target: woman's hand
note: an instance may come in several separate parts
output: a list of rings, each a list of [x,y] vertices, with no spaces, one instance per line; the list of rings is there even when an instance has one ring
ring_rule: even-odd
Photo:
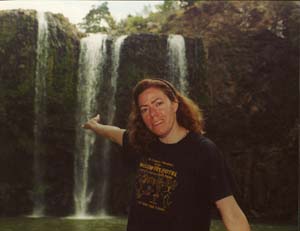
[[[115,126],[109,125],[104,125],[100,123],[100,117],[99,113],[96,117],[92,118],[89,120],[84,124],[81,126],[85,129],[88,129],[93,131],[98,135],[102,136],[122,146],[123,136],[125,129],[121,129]]]
[[[81,126],[85,129],[96,130],[94,129],[98,126],[96,125],[99,125],[100,120],[100,116],[98,113],[97,116],[90,119],[84,124]]]

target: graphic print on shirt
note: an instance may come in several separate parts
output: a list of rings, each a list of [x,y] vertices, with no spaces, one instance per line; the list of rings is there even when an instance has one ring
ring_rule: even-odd
[[[136,197],[137,203],[143,206],[161,211],[165,211],[169,208],[172,203],[172,194],[177,186],[177,171],[174,170],[174,165],[170,163],[162,161],[157,160],[152,158],[148,158],[141,161],[139,165],[139,170],[137,175],[136,188]]]

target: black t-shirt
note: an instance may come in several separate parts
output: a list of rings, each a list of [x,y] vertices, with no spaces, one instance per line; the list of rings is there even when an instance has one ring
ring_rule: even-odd
[[[192,132],[177,143],[173,144],[165,144],[157,140],[150,148],[150,153],[146,155],[134,153],[129,143],[127,131],[123,137],[123,144],[124,156],[126,160],[136,163],[137,171],[134,191],[132,196],[127,229],[129,231],[182,231],[186,230],[191,231],[209,231],[210,221],[210,210],[214,202],[232,194],[228,169],[221,155],[216,146],[212,141],[205,137]]]

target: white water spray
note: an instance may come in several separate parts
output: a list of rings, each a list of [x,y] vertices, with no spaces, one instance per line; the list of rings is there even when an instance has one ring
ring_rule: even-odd
[[[115,96],[117,88],[118,72],[120,56],[120,52],[124,41],[127,37],[127,34],[122,36],[118,37],[114,43],[112,53],[112,73],[111,82],[112,90],[112,94],[108,103],[109,108],[108,109],[108,119],[107,123],[111,125],[113,122],[115,117],[116,107]],[[98,215],[101,216],[107,216],[107,196],[109,184],[108,180],[109,178],[109,155],[111,144],[109,140],[105,139],[102,154],[102,165],[101,167],[103,179],[101,187],[100,203]]]
[[[106,45],[107,35],[96,34],[82,39],[80,43],[79,77],[79,80],[77,89],[78,93],[77,121],[76,142],[75,165],[74,173],[75,175],[74,198],[75,206],[75,217],[83,217],[88,216],[88,206],[93,194],[93,191],[89,190],[88,185],[89,159],[93,151],[95,140],[95,135],[90,131],[86,131],[79,126],[84,124],[87,120],[96,115],[92,114],[96,111],[96,97],[98,93],[99,85],[102,75],[102,70],[107,57]]]
[[[38,26],[37,51],[37,60],[35,78],[35,87],[34,110],[35,117],[34,126],[34,194],[33,192],[34,207],[32,216],[39,217],[44,215],[45,205],[44,207],[45,199],[45,186],[43,180],[43,155],[45,151],[43,145],[42,134],[46,121],[46,82],[48,67],[47,68],[48,51],[49,47],[48,36],[48,24],[46,18],[45,12],[37,12]]]
[[[175,84],[176,88],[180,90],[183,93],[187,95],[188,93],[188,83],[186,77],[187,79],[187,63],[186,56],[185,41],[182,35],[169,35],[168,40],[168,61],[169,71],[168,69],[169,76],[169,80],[173,83]]]

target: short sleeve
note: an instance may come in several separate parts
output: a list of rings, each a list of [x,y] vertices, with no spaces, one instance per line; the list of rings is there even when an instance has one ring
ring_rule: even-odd
[[[226,162],[222,154],[214,143],[210,140],[206,138],[202,143],[202,147],[206,153],[208,158],[209,183],[210,187],[211,201],[214,202],[221,199],[231,195],[233,194],[233,180],[232,175]]]
[[[122,146],[123,152],[128,153],[128,152],[130,148],[129,141],[128,132],[127,130],[123,133],[122,142]]]
[[[122,142],[122,151],[123,161],[127,164],[131,166],[132,164],[134,168],[135,167],[137,163],[139,158],[138,159],[138,155],[134,150],[134,149],[130,143],[129,140],[128,132],[127,130],[123,133]]]

